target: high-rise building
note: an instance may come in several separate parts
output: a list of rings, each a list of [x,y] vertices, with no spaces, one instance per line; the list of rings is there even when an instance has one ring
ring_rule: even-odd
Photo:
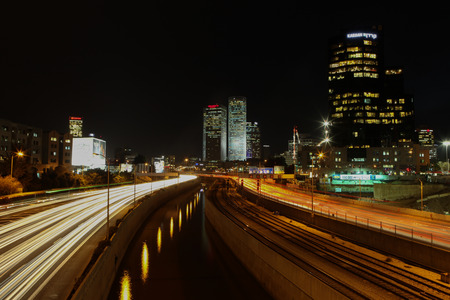
[[[360,30],[345,31],[330,40],[329,51],[329,74],[328,78],[329,92],[330,115],[333,123],[331,130],[333,143],[344,146],[366,146],[380,143],[377,126],[380,122],[378,115],[378,109],[381,104],[381,94],[383,71],[383,40],[381,28],[375,28],[364,28]]]
[[[385,68],[383,50],[384,52],[383,32],[381,26],[370,27],[344,31],[330,40],[329,49],[329,98],[330,116],[332,121],[331,132],[331,138],[335,146],[347,146],[355,148],[362,148],[386,146],[393,146],[414,141],[414,108],[412,96],[405,94],[403,87],[403,70],[399,68]]]
[[[415,127],[414,98],[410,95],[405,93],[404,88],[404,84],[403,69],[399,68],[390,68],[385,70],[384,84],[382,94],[382,103],[379,109],[379,117],[380,121],[383,126],[382,134],[381,138],[382,146],[395,146],[401,143],[406,143],[417,142]]]
[[[228,100],[228,160],[233,161],[246,161],[246,117],[247,113],[246,104],[246,97],[237,96],[235,97],[229,97]]]
[[[83,125],[83,121],[81,117],[69,117],[69,133],[75,138],[84,136],[83,135],[82,129]]]
[[[203,109],[203,144],[202,151],[203,161],[225,161],[227,157],[227,109],[221,105],[216,104],[214,105],[209,105]]]
[[[247,136],[246,139],[246,158],[249,159],[253,158],[254,159],[261,159],[261,137],[260,130],[259,126],[257,122],[247,122],[246,131]]]

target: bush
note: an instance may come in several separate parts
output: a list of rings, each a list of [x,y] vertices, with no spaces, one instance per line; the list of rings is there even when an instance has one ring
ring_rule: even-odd
[[[22,184],[15,178],[10,176],[6,176],[4,177],[0,177],[0,195],[7,195],[15,193],[22,190],[23,188]]]

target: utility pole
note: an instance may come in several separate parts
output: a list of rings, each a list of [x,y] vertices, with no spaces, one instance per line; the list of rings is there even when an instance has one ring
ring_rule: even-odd
[[[134,198],[133,203],[135,207],[136,197],[136,163],[134,166]]]
[[[110,237],[109,234],[110,230],[109,225],[109,209],[110,191],[110,163],[108,158],[107,163],[107,222],[106,220],[107,226],[107,232],[106,237],[108,242]]]

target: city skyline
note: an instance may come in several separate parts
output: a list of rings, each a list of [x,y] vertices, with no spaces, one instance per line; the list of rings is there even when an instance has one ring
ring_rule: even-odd
[[[322,11],[296,6],[294,2],[285,3],[275,8],[261,6],[205,4],[201,3],[171,10],[162,3],[149,8],[114,4],[105,5],[93,2],[89,7],[45,7],[40,4],[29,11],[11,10],[9,26],[4,32],[5,42],[2,75],[2,109],[1,118],[49,130],[68,131],[67,122],[69,116],[83,117],[83,134],[92,133],[108,142],[108,150],[128,146],[149,157],[164,154],[171,154],[201,157],[202,138],[201,133],[202,121],[201,108],[212,103],[225,103],[230,95],[245,95],[250,109],[247,119],[260,123],[263,143],[271,145],[274,154],[286,150],[287,140],[291,139],[293,126],[298,126],[299,133],[312,133],[320,128],[320,120],[328,114],[327,88],[327,40],[344,27],[357,24],[384,26],[386,64],[398,65],[405,68],[405,91],[413,95],[416,107],[416,127],[426,125],[435,130],[438,142],[450,136],[444,113],[448,96],[446,84],[448,78],[442,58],[448,47],[439,41],[447,26],[434,10],[423,9],[419,12],[411,9],[395,8],[386,11],[363,8],[356,10],[345,8]],[[420,17],[433,14],[433,20]]]

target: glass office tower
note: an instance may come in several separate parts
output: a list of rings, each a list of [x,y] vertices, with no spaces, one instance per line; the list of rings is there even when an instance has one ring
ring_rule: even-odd
[[[247,113],[246,104],[246,97],[238,96],[233,97],[229,97],[228,100],[228,160],[233,161],[246,161],[246,117]]]
[[[386,68],[384,64],[384,49],[383,34],[381,26],[373,26],[364,28],[345,30],[339,35],[331,39],[329,45],[329,70],[328,75],[330,118],[332,122],[331,131],[331,138],[335,146],[344,146],[359,148],[395,146],[401,143],[415,142],[414,131],[414,108],[413,97],[405,93],[403,83],[403,70],[399,68]]]
[[[379,146],[380,142],[379,129],[380,120],[378,114],[381,103],[381,95],[384,72],[383,67],[383,41],[381,27],[365,28],[345,31],[330,40],[329,51],[329,74],[328,78],[329,92],[330,116],[333,122],[331,130],[333,142],[339,146],[357,146],[362,147]]]
[[[257,122],[247,122],[247,128],[246,126],[247,135],[246,140],[247,146],[246,153],[247,159],[261,159],[261,135],[259,126]]]
[[[225,161],[227,152],[227,111],[225,107],[221,105],[216,104],[214,105],[209,105],[203,109],[203,140],[202,155],[203,161]]]

